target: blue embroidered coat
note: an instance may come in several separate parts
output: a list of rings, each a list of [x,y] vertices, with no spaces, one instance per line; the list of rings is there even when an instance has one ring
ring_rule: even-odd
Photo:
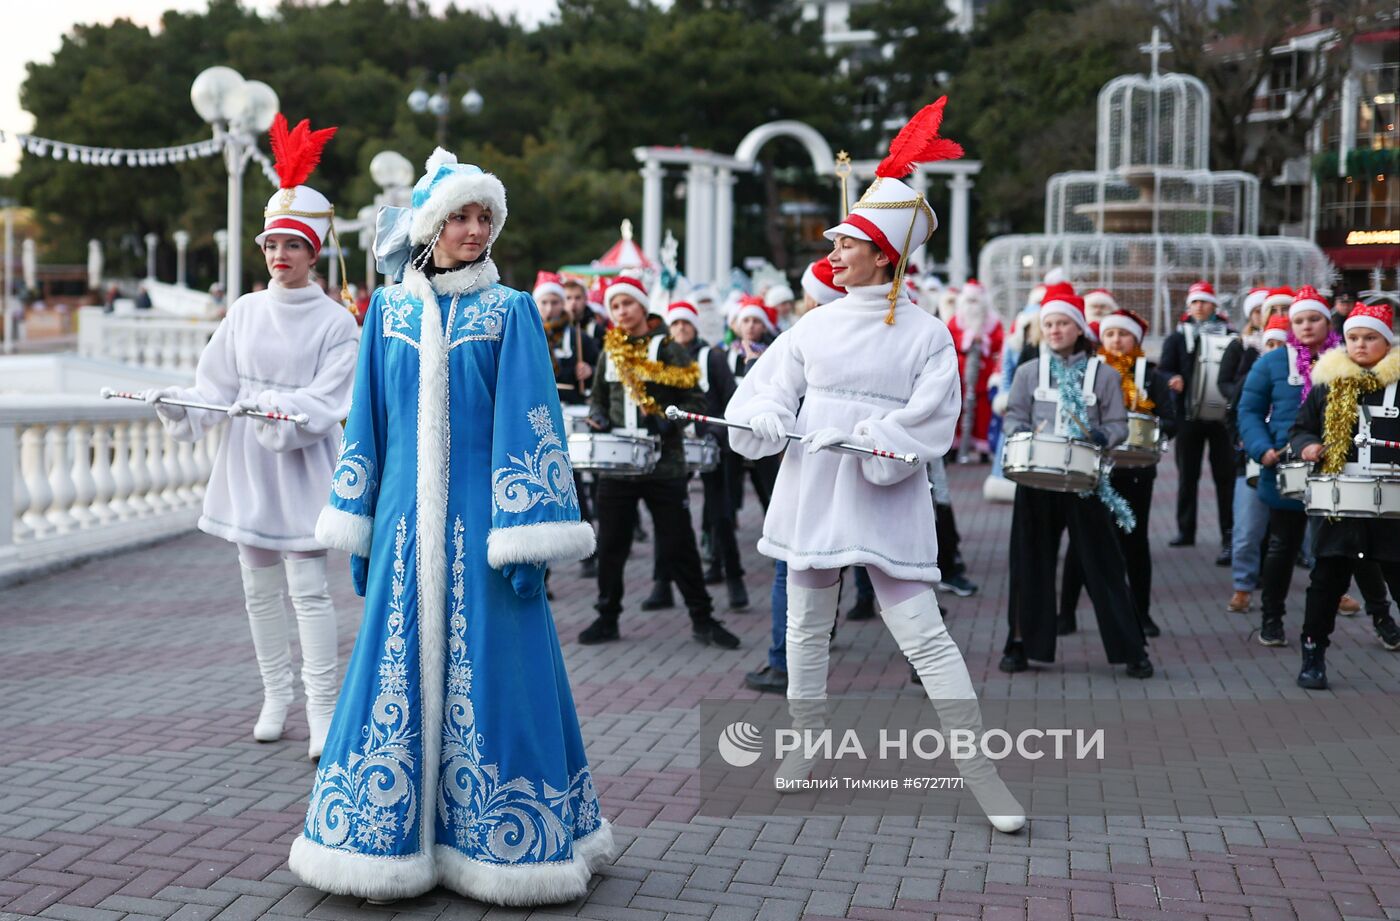
[[[411,269],[404,283],[376,290],[366,318],[350,413],[329,500],[316,529],[320,541],[353,554],[357,590],[366,597],[363,620],[319,766],[302,835],[293,844],[290,866],[308,884],[333,892],[376,898],[414,897],[440,883],[474,899],[516,905],[564,901],[583,895],[594,868],[613,854],[610,826],[601,816],[552,617],[543,592],[521,599],[508,576],[513,566],[585,558],[595,545],[591,527],[581,521],[548,347],[536,307],[528,295],[499,285],[490,262],[429,280]]]

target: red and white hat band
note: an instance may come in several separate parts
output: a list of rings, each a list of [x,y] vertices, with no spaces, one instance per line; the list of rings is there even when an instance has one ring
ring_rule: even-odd
[[[1368,314],[1359,314],[1354,310],[1344,323],[1344,332],[1348,332],[1354,329],[1362,328],[1371,329],[1379,333],[1392,345],[1395,341],[1395,335],[1389,324],[1379,317]]]
[[[824,259],[819,262],[810,264],[804,272],[801,282],[803,290],[821,305],[829,303],[845,295],[845,290],[835,286],[830,280],[831,276],[829,264]],[[827,266],[825,279],[818,274],[822,265]]]
[[[734,321],[736,325],[740,321],[746,318],[753,317],[759,319],[770,332],[775,332],[776,330],[767,312],[764,308],[754,304],[746,304],[741,307],[734,316]]]
[[[1129,316],[1118,314],[1112,314],[1099,321],[1100,338],[1109,329],[1118,329],[1130,332],[1141,343],[1145,332],[1140,325]]]
[[[1210,285],[1197,282],[1192,285],[1188,291],[1187,300],[1188,304],[1194,301],[1203,301],[1218,305],[1218,298]]]
[[[620,294],[628,295],[635,299],[645,310],[650,308],[650,298],[642,288],[639,282],[631,278],[619,276],[607,287],[604,298],[607,305],[611,309],[613,299]]]
[[[300,236],[310,243],[315,250],[319,251],[322,244],[321,238],[312,227],[305,223],[289,217],[280,217],[266,221],[263,232],[256,237],[256,242],[260,243],[268,236],[280,231]]]
[[[1287,342],[1288,335],[1286,331],[1278,328],[1272,328],[1266,330],[1263,335],[1263,341],[1272,341]]]
[[[1309,297],[1305,297],[1294,300],[1289,308],[1288,316],[1291,321],[1301,314],[1310,311],[1315,311],[1326,317],[1330,317],[1330,309],[1323,301]]]
[[[1082,310],[1077,309],[1074,305],[1064,300],[1052,299],[1042,304],[1040,308],[1040,316],[1042,320],[1047,316],[1058,314],[1070,317],[1080,328],[1084,333],[1088,334],[1089,330],[1087,321]]]
[[[551,281],[547,281],[536,286],[532,292],[532,297],[537,301],[542,295],[551,294],[556,295],[562,299],[566,296],[565,290],[561,284]]]
[[[699,316],[697,311],[691,304],[684,302],[678,302],[671,305],[666,314],[666,321],[668,325],[680,320],[688,321],[693,325],[698,325]]]

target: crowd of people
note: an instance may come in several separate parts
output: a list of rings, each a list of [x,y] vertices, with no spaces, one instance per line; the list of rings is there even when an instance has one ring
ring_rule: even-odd
[[[942,99],[900,131],[863,197],[826,233],[831,253],[805,267],[798,294],[784,282],[722,301],[700,288],[678,297],[624,273],[588,281],[540,271],[530,293],[504,286],[490,252],[507,221],[506,191],[497,177],[438,149],[405,207],[381,211],[376,255],[388,281],[359,310],[329,297],[312,273],[334,209],[306,180],[333,130],[273,124],[279,177],[259,238],[271,282],[234,302],[200,361],[194,385],[146,394],[174,438],[196,440],[221,418],[181,403],[227,404],[229,417],[198,526],[235,544],[265,701],[252,730],[259,742],[280,739],[294,694],[286,595],[290,595],[300,641],[314,779],[304,828],[291,848],[291,870],[317,888],[390,902],[442,885],[494,904],[527,905],[576,899],[615,849],[589,768],[548,599],[568,563],[596,584],[596,617],[576,638],[585,646],[621,642],[626,562],[648,540],[653,551],[648,611],[684,604],[696,642],[733,651],[741,641],[716,615],[710,587],[723,585],[729,612],[750,608],[737,518],[751,491],[764,517],[758,552],[772,560],[771,647],[745,684],[785,695],[795,729],[825,724],[829,651],[844,581],[854,588],[848,620],[882,619],[946,729],[981,727],[976,692],[939,600],[978,592],[962,560],[946,462],[989,463],[992,479],[1014,480],[1004,672],[1052,661],[1087,588],[1107,660],[1137,680],[1154,676],[1148,642],[1172,626],[1153,620],[1149,519],[1161,446],[1171,440],[1179,473],[1174,548],[1195,543],[1201,455],[1209,450],[1221,532],[1220,565],[1233,567],[1229,610],[1245,613],[1261,591],[1260,643],[1285,645],[1285,602],[1297,561],[1309,565],[1298,684],[1321,690],[1336,615],[1360,611],[1345,593],[1354,579],[1385,649],[1400,649],[1386,591],[1400,590],[1400,524],[1385,516],[1309,515],[1277,472],[1293,456],[1341,484],[1400,460],[1399,359],[1387,303],[1331,308],[1313,287],[1251,290],[1239,318],[1226,317],[1210,284],[1195,284],[1156,364],[1143,353],[1150,324],[1103,289],[1079,294],[1067,278],[1052,273],[1010,325],[1001,323],[977,282],[941,291],[909,263],[938,227],[930,202],[903,180],[920,161],[960,156],[961,148],[938,135]],[[325,550],[345,550],[365,613],[341,680]],[[1012,834],[1026,816],[984,755],[955,763],[992,826]],[[802,749],[777,766],[776,789],[800,787],[817,765]],[[1050,442],[1065,448],[1063,469],[1050,469],[1034,452]],[[715,310],[724,318],[714,342],[700,335]],[[704,502],[697,526],[690,505],[695,477]]]

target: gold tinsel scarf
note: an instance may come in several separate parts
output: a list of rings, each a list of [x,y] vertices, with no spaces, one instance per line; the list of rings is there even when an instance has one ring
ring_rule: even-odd
[[[634,402],[648,415],[661,415],[664,411],[646,389],[645,383],[653,383],[687,390],[698,385],[700,374],[699,366],[693,362],[686,366],[672,366],[660,361],[647,358],[648,339],[633,340],[618,326],[606,332],[604,347],[610,362],[618,370],[618,375]]]
[[[1140,346],[1136,346],[1131,352],[1124,355],[1116,355],[1101,347],[1098,353],[1103,362],[1118,372],[1125,405],[1128,411],[1146,413],[1154,410],[1156,404],[1145,394],[1140,394],[1137,389],[1134,375],[1135,365],[1138,358],[1143,357],[1144,353]]]
[[[1325,475],[1342,473],[1353,442],[1353,432],[1358,418],[1360,397],[1383,388],[1387,385],[1370,369],[1361,369],[1361,373],[1339,378],[1329,382],[1323,428],[1324,458],[1321,472]]]

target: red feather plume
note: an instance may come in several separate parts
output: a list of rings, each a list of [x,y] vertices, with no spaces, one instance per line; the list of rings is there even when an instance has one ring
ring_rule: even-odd
[[[964,150],[957,142],[937,136],[947,99],[945,95],[921,110],[911,119],[891,142],[888,154],[876,169],[876,176],[888,178],[902,178],[910,174],[917,164],[940,160],[962,158]]]
[[[322,150],[338,129],[334,126],[314,131],[310,129],[309,120],[304,119],[289,131],[286,116],[278,112],[269,131],[269,139],[274,158],[274,167],[280,179],[281,188],[292,188],[305,182],[320,162]]]

